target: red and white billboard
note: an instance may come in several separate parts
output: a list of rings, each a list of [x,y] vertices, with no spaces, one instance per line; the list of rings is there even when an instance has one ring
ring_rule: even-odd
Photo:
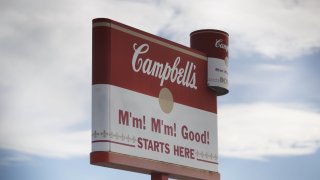
[[[218,168],[217,125],[217,111],[216,102],[217,94],[207,86],[207,55],[198,51],[147,33],[108,19],[93,19],[93,56],[92,115],[92,143],[91,164],[117,168],[146,173],[157,172],[167,173],[170,177],[186,178],[219,179]]]

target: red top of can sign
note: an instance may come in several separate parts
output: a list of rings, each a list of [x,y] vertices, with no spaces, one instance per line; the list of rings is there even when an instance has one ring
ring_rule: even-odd
[[[229,34],[226,32],[219,30],[209,29],[205,29],[203,30],[199,30],[195,31],[190,34],[190,43],[191,48],[198,50],[207,54],[208,57],[212,57],[221,59],[223,60],[228,59],[228,44]]]

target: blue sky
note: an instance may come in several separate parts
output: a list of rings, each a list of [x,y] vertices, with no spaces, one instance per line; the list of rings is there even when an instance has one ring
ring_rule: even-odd
[[[320,173],[317,169],[320,165],[320,78],[320,13],[320,2],[316,0],[272,0],[268,1],[250,0],[238,1],[234,0],[218,1],[214,0],[184,1],[154,0],[142,0],[134,1],[126,0],[66,1],[17,0],[13,1],[1,1],[0,14],[0,179],[14,180],[19,179],[95,179],[99,178],[110,179],[150,179],[151,176],[89,165],[91,118],[91,19],[98,17],[107,17],[182,44],[189,46],[189,34],[195,30],[209,28],[225,30],[230,34],[230,49],[229,68],[230,94],[218,98],[220,172],[223,180],[266,179],[296,179],[319,180]]]

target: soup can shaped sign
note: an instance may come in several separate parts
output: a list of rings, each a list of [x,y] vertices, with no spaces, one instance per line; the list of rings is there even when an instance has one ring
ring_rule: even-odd
[[[224,95],[229,92],[228,87],[228,46],[229,36],[226,32],[218,30],[213,30],[209,29],[207,30],[201,30],[195,31],[190,34],[190,39],[191,47],[207,54],[208,58],[207,75],[207,82],[208,86],[216,92],[218,96]]]

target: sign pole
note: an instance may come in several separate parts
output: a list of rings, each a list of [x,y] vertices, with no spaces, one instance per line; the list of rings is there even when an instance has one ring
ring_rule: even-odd
[[[160,173],[152,173],[151,176],[151,180],[168,180],[168,174]]]

